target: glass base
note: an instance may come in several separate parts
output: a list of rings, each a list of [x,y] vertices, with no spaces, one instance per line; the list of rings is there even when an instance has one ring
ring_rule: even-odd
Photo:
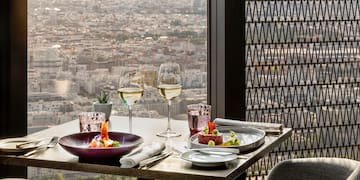
[[[164,131],[166,132],[157,133],[156,135],[160,137],[164,137],[168,138],[173,137],[177,137],[181,136],[181,134],[173,131]]]

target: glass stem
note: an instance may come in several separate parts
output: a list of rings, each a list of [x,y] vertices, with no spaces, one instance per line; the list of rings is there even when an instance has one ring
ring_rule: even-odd
[[[171,104],[171,100],[168,100],[168,121],[167,132],[171,132],[170,115],[170,110]]]
[[[129,132],[132,133],[132,106],[128,106],[129,114]]]

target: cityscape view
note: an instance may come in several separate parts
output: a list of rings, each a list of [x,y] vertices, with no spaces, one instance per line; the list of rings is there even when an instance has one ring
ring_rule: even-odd
[[[101,90],[110,91],[112,105],[112,116],[128,116],[127,106],[122,103],[117,93],[118,86],[123,74],[139,68],[144,78],[144,94],[140,101],[133,106],[133,117],[165,118],[167,114],[167,104],[157,91],[156,86],[157,72],[161,63],[172,62],[180,64],[182,80],[182,94],[173,101],[171,111],[172,118],[179,119],[187,119],[185,105],[195,103],[206,103],[207,99],[207,0],[180,0],[176,1],[164,0],[100,0],[28,0],[28,130],[28,134],[51,126],[64,123],[78,118],[79,113],[85,111],[93,111],[93,104]],[[51,180],[56,171],[38,168],[29,168],[29,179],[45,178],[49,175]],[[66,172],[66,177],[71,178],[73,173]],[[82,172],[83,176],[88,176]]]
[[[171,109],[173,117],[179,119],[187,118],[186,113],[186,104],[206,102],[207,86],[207,18],[206,0],[181,0],[176,2],[155,0],[151,1],[133,0],[114,1],[108,0],[55,0],[51,1],[35,0],[30,0],[28,4],[28,124],[30,132],[53,125],[63,123],[77,118],[80,111],[92,111],[92,105],[101,90],[110,91],[113,105],[112,115],[126,116],[128,112],[126,105],[122,104],[117,92],[119,80],[125,72],[139,69],[144,76],[145,92],[139,103],[134,106],[134,116],[155,118],[167,116],[167,104],[157,91],[156,86],[157,71],[161,63],[170,62],[175,62],[181,65],[183,90],[180,97],[175,100]]]

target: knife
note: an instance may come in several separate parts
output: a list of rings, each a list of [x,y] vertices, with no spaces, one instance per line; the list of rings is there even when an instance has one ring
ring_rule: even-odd
[[[232,154],[238,154],[240,153],[239,149],[235,148],[197,148],[193,149],[188,149],[191,150],[200,152],[218,152]]]
[[[148,159],[146,159],[140,162],[139,165],[138,169],[146,168],[147,169],[155,165],[162,160],[168,157],[173,153],[171,152],[166,152],[168,153],[161,154],[157,156],[152,157]]]

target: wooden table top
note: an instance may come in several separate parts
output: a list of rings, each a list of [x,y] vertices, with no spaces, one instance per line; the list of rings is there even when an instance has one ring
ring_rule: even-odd
[[[0,155],[0,164],[30,166],[69,170],[110,174],[136,177],[150,179],[233,179],[239,176],[250,166],[273,149],[276,146],[291,136],[291,128],[284,128],[283,133],[277,136],[265,136],[265,142],[261,147],[250,153],[243,154],[250,157],[247,159],[241,159],[235,160],[224,168],[216,169],[196,168],[189,162],[181,159],[179,154],[174,154],[149,169],[125,168],[120,168],[120,166],[115,164],[97,164],[86,162],[79,162],[79,158],[65,151],[60,145],[29,157],[10,155]],[[135,117],[133,120],[133,133],[138,135],[144,138],[144,145],[156,141],[166,142],[167,149],[178,143],[182,143],[188,140],[189,132],[187,121],[172,120],[171,125],[173,130],[182,133],[182,137],[171,138],[166,140],[166,138],[157,137],[155,133],[165,130],[167,125],[167,119],[161,119],[139,118]],[[79,126],[78,119],[70,122],[47,129],[27,136],[30,138],[39,138],[56,136],[60,137],[66,135],[79,132]],[[128,117],[111,116],[111,131],[117,131],[128,132]]]

